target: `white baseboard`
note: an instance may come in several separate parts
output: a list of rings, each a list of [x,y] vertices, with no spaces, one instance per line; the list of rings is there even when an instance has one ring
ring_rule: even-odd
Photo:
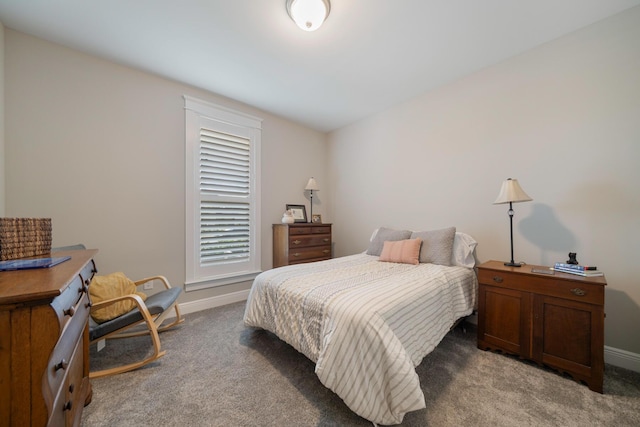
[[[605,346],[604,351],[604,358],[606,363],[619,367],[634,371],[635,372],[640,372],[640,354],[634,353],[627,351],[607,346]]]
[[[245,290],[239,291],[213,297],[206,298],[179,304],[179,307],[182,314],[187,314],[238,302],[246,300],[249,294],[249,289]]]
[[[245,290],[208,298],[198,300],[179,304],[180,310],[182,314],[187,314],[242,301],[248,299],[249,289]],[[606,363],[636,372],[640,372],[640,354],[635,353],[607,346],[604,347],[604,358]],[[477,319],[475,315],[469,319],[472,323],[477,324]]]

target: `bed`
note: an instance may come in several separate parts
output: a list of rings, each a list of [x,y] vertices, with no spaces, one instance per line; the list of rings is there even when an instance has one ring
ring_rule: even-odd
[[[406,413],[426,407],[415,367],[435,348],[457,320],[472,313],[476,303],[477,279],[473,269],[475,242],[470,236],[447,229],[447,244],[440,248],[442,230],[422,233],[418,263],[382,262],[388,244],[402,245],[418,235],[414,232],[381,228],[372,239],[367,252],[320,262],[287,266],[265,271],[254,280],[245,309],[244,322],[247,326],[271,331],[315,363],[315,373],[323,384],[341,397],[351,410],[376,424],[399,424]]]

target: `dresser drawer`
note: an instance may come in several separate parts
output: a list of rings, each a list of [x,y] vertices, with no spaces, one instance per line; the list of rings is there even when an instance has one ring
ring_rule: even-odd
[[[66,324],[61,336],[56,345],[49,360],[46,376],[47,376],[47,382],[52,394],[55,395],[60,387],[66,374],[69,370],[72,353],[78,342],[82,342],[82,334],[86,325],[89,314],[89,303],[88,296],[85,292],[80,299],[73,307],[74,312],[72,316],[66,316],[70,318]]]
[[[311,226],[302,226],[290,227],[289,232],[290,235],[298,235],[319,234],[330,234],[332,228],[328,225],[318,225],[314,226],[310,225]]]
[[[505,271],[498,271],[486,269],[479,269],[478,274],[478,281],[483,284],[513,289],[566,299],[593,304],[604,304],[604,287],[599,284],[590,283],[579,276],[573,276],[567,277],[561,273],[557,273],[553,276],[517,273]]]
[[[62,378],[61,387],[55,389],[56,394],[53,400],[51,415],[48,426],[71,426],[75,424],[76,419],[81,413],[78,409],[84,407],[83,384],[83,368],[84,364],[83,355],[82,340],[78,340],[70,356],[69,362],[67,367],[64,371]]]
[[[80,276],[84,284],[84,285],[89,286],[90,283],[93,277],[97,272],[97,268],[96,268],[94,260],[90,260],[81,271]]]
[[[305,248],[293,249],[289,252],[289,263],[292,264],[298,262],[302,262],[314,259],[329,259],[331,255],[331,249],[330,244],[326,246],[314,247]]]
[[[295,250],[295,248],[300,247],[319,246],[328,245],[331,243],[331,236],[328,234],[324,235],[315,235],[293,236],[289,236],[289,247],[291,250]]]
[[[78,274],[62,293],[52,301],[51,305],[58,316],[61,331],[63,330],[68,322],[74,317],[78,308],[79,301],[86,295],[88,294],[88,286],[84,285],[82,277]]]

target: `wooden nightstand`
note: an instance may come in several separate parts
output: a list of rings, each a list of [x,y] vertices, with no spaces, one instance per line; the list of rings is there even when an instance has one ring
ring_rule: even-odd
[[[478,277],[479,283],[477,345],[480,349],[498,350],[525,358],[569,374],[578,380],[585,382],[591,390],[603,393],[604,352],[604,290],[606,283],[604,276],[587,278],[557,271],[552,275],[533,273],[531,268],[546,268],[538,266],[507,267],[498,261],[489,261],[478,266]]]
[[[307,223],[295,223],[293,224],[273,224],[273,267],[317,261],[330,259],[332,251],[331,248],[332,237],[331,230],[331,224]]]

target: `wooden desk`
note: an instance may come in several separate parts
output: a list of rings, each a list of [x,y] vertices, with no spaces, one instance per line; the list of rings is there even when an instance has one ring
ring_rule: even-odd
[[[51,268],[0,272],[0,426],[80,426],[83,407],[91,401],[91,386],[89,381],[88,336],[88,320],[90,305],[88,286],[96,271],[93,259],[98,250],[56,252],[54,256],[71,255],[71,259]]]

